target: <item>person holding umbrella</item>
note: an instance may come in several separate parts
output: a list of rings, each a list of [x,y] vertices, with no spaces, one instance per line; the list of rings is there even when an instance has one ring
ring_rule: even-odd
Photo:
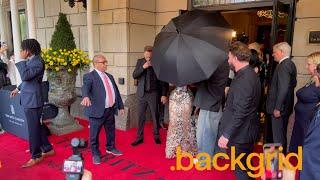
[[[212,156],[214,155],[217,149],[216,146],[216,141],[218,132],[218,128],[219,124],[222,114],[222,104],[224,97],[224,91],[227,84],[229,72],[230,68],[226,59],[217,69],[211,77],[207,80],[197,83],[197,90],[194,102],[194,105],[200,109],[197,127],[197,141],[198,149],[199,153],[205,152]]]

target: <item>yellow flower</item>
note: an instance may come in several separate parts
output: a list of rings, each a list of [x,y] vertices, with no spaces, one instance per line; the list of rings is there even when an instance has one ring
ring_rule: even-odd
[[[60,70],[59,67],[57,67],[54,69],[58,72]]]
[[[54,51],[53,54],[56,55],[57,53],[58,52]]]
[[[49,64],[50,65],[52,66],[54,64],[53,61],[50,61]]]
[[[66,71],[71,72],[72,70],[70,68]]]
[[[63,65],[66,66],[67,66],[67,62],[64,62]]]

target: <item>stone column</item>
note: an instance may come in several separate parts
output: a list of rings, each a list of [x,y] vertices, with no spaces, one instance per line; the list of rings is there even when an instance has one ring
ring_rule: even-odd
[[[19,16],[17,2],[17,0],[10,0],[11,16],[12,26],[13,44],[15,60],[15,62],[18,62],[19,60],[20,55],[21,39],[20,31]],[[16,72],[16,84],[17,86],[22,82],[21,79],[20,75],[17,69],[18,68],[15,68]]]
[[[7,42],[6,31],[4,24],[5,20],[4,22],[4,14],[5,12],[3,8],[2,0],[0,2],[0,20],[1,24],[0,29],[1,42]]]
[[[92,59],[94,55],[94,51],[93,38],[93,21],[92,16],[93,6],[93,2],[90,0],[88,1],[87,2],[87,23],[88,39],[88,50],[89,58]]]
[[[36,38],[36,34],[35,17],[35,7],[34,0],[26,0],[27,4],[27,16],[28,26],[28,30],[29,38],[37,39]]]

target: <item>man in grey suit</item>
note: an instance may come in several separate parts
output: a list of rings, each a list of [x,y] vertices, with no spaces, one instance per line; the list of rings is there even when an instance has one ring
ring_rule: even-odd
[[[295,64],[291,61],[290,56],[291,52],[291,48],[289,44],[285,42],[277,43],[273,48],[273,56],[275,61],[279,63],[276,68],[273,75],[270,88],[268,94],[266,104],[266,110],[271,118],[273,139],[273,143],[281,143],[284,149],[286,153],[287,141],[286,137],[288,121],[289,117],[293,110],[294,100],[294,89],[297,83],[296,76],[297,76],[297,72]]]
[[[40,55],[41,51],[41,47],[37,40],[33,39],[26,39],[21,43],[22,50],[20,54],[21,61],[15,64],[20,74],[22,82],[19,87],[11,92],[11,97],[15,96],[20,90],[21,96],[20,103],[24,109],[25,114],[28,126],[30,152],[32,156],[30,160],[21,167],[23,168],[30,167],[35,165],[42,161],[43,157],[52,156],[55,154],[51,144],[48,139],[46,135],[41,129],[40,121],[42,113],[42,108],[44,103],[42,95],[42,91],[41,86],[44,73],[45,66],[43,61]]]
[[[93,58],[94,70],[84,75],[83,80],[82,93],[83,99],[81,105],[85,106],[85,115],[89,117],[90,131],[90,139],[91,149],[93,157],[93,164],[100,164],[100,157],[101,155],[99,149],[99,134],[102,127],[103,126],[105,130],[107,138],[106,148],[106,152],[118,156],[123,154],[115,148],[115,115],[117,115],[119,109],[121,115],[124,115],[124,107],[118,88],[112,75],[105,72],[107,68],[107,62],[106,58],[102,55],[97,55]]]

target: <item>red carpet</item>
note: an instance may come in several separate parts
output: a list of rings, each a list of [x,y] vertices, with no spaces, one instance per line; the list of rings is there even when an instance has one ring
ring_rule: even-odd
[[[169,160],[165,159],[165,143],[166,131],[161,130],[161,135],[162,145],[157,145],[154,143],[151,124],[147,124],[145,130],[145,139],[143,144],[134,148],[129,145],[136,138],[136,129],[132,129],[128,131],[116,131],[116,145],[118,149],[122,151],[124,155],[117,157],[110,155],[105,156],[105,133],[103,129],[100,135],[100,149],[103,156],[101,165],[93,165],[90,149],[86,149],[82,152],[84,159],[85,168],[91,171],[94,179],[155,179],[161,180],[162,179],[223,179],[227,180],[235,179],[231,171],[220,172],[218,171],[199,171],[193,170],[186,172],[175,172],[170,170],[171,166],[175,165],[175,160]],[[50,140],[53,145],[56,152],[56,156],[47,158],[37,166],[26,169],[20,169],[21,165],[27,161],[30,157],[30,153],[25,151],[28,149],[28,142],[8,133],[0,134],[0,159],[1,163],[0,174],[0,179],[27,179],[38,180],[42,179],[49,180],[64,179],[65,175],[61,170],[64,159],[67,159],[71,154],[70,140],[74,137],[81,137],[87,139],[89,134],[87,121],[79,121],[85,128],[81,131],[63,136],[50,135]]]

